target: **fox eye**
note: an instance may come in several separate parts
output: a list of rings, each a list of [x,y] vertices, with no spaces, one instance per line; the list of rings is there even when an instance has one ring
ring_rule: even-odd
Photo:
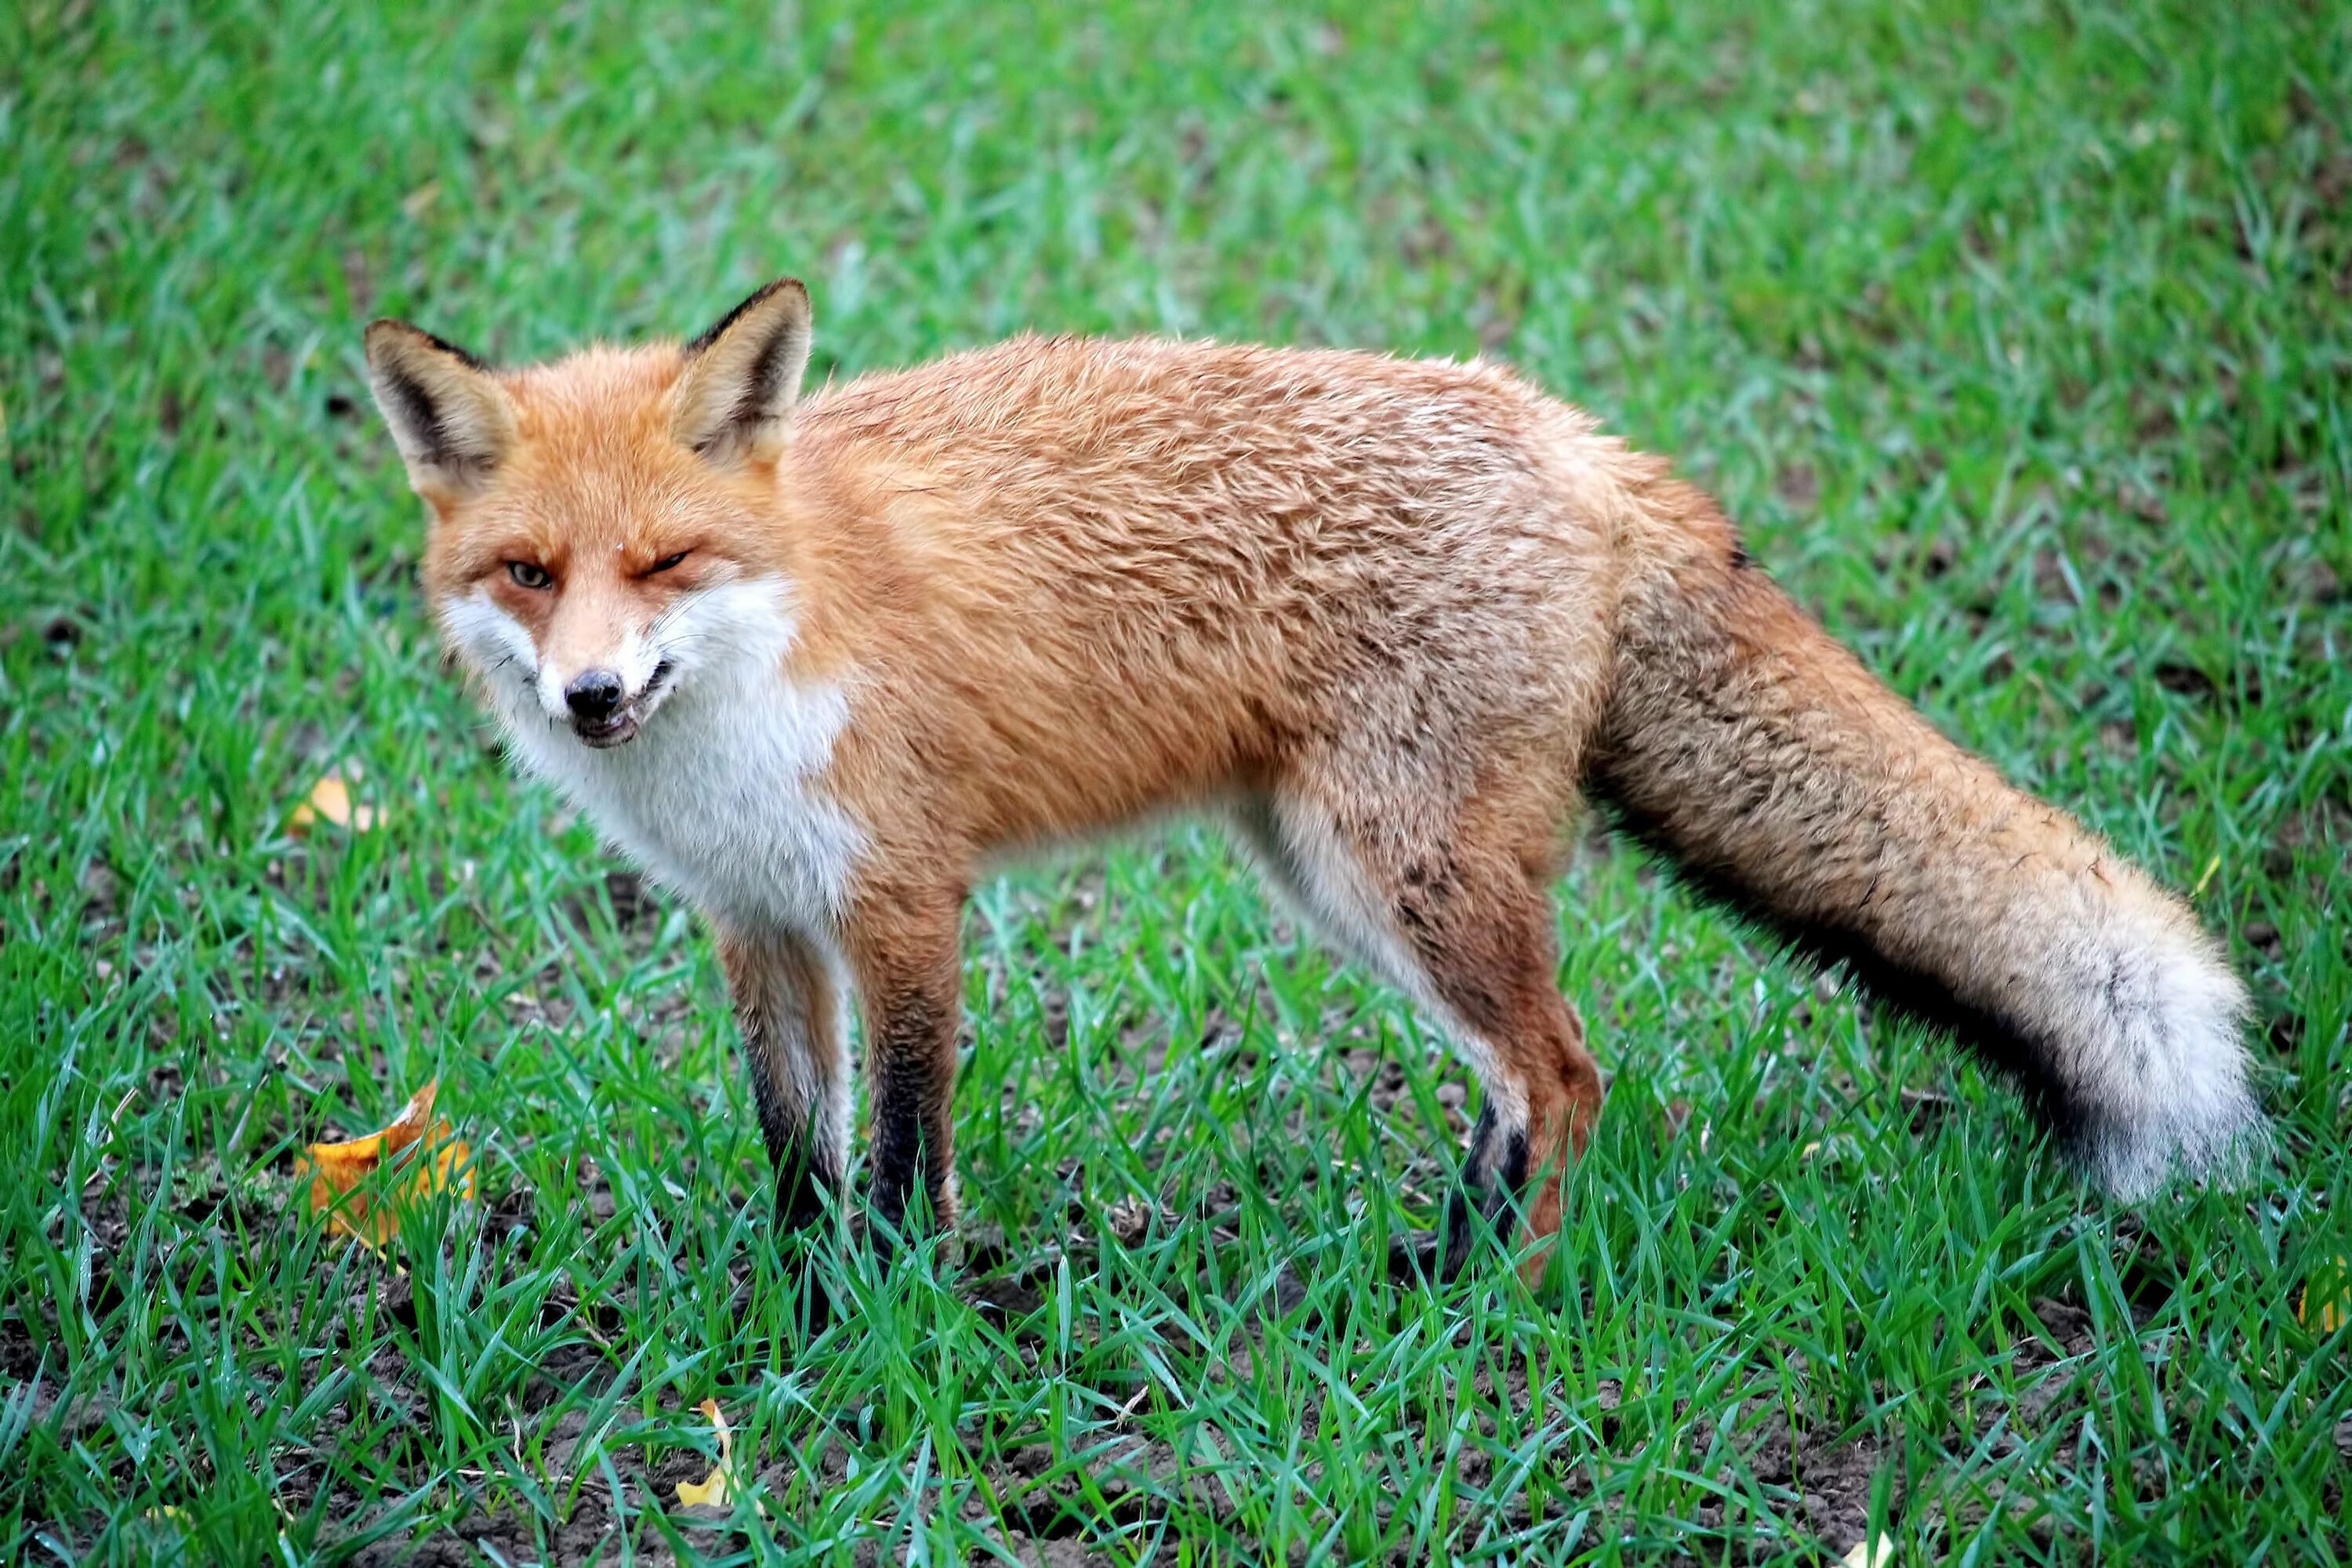
[[[551,586],[553,580],[551,574],[544,567],[530,563],[516,561],[506,563],[512,582],[526,589],[541,590]]]
[[[690,552],[681,551],[657,560],[646,571],[645,574],[648,576],[667,572],[680,564]]]

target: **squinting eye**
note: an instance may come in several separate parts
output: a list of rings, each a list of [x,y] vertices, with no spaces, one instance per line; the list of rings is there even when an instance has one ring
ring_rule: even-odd
[[[508,563],[508,568],[511,580],[525,589],[540,590],[551,587],[552,581],[551,574],[536,563],[516,561]]]
[[[647,570],[646,575],[658,574],[668,571],[681,563],[690,552],[681,551],[656,561]]]

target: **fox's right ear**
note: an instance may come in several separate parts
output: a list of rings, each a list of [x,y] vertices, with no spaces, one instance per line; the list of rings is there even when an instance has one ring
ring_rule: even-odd
[[[371,323],[365,338],[372,391],[405,463],[414,489],[438,510],[475,493],[510,450],[515,437],[515,418],[509,401],[487,363],[460,348],[404,321],[383,319]]]

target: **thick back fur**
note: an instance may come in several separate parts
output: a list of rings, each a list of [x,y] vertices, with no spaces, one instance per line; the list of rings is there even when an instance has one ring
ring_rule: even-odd
[[[2146,1193],[2176,1167],[2192,1174],[2229,1174],[2261,1142],[2263,1123],[2246,1082],[2242,988],[2189,910],[2062,812],[2008,785],[1989,764],[1955,746],[1874,678],[1751,564],[1706,499],[1668,480],[1653,489],[1654,506],[1686,545],[1666,567],[1629,586],[1622,608],[1616,684],[1593,759],[1591,782],[1629,829],[1676,864],[1685,879],[1825,960],[1843,963],[1882,999],[1951,1030],[2017,1076],[2093,1178],[2122,1195]]]
[[[1599,714],[1615,567],[1606,525],[1618,500],[1603,472],[1582,461],[1590,423],[1497,368],[1239,345],[1025,338],[813,396],[796,421],[793,531],[803,542],[811,638],[840,638],[840,658],[905,695],[869,708],[890,721],[852,737],[844,767],[874,772],[877,809],[921,809],[944,854],[1000,853],[1257,789],[1341,751],[1370,787],[1426,788],[1436,771],[1457,794],[1503,759],[1547,836],[1572,791],[1580,743]],[[918,786],[945,773],[957,788]]]

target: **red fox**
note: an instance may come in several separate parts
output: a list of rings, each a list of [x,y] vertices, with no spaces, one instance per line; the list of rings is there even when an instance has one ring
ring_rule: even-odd
[[[783,1223],[806,1223],[844,1177],[849,1145],[848,999],[861,1008],[871,1111],[869,1213],[884,1222],[952,1224],[961,911],[971,882],[1001,858],[1177,807],[1221,816],[1277,890],[1443,1026],[1483,1083],[1483,1110],[1440,1235],[1405,1250],[1400,1268],[1452,1274],[1480,1231],[1515,1218],[1531,1267],[1560,1225],[1561,1181],[1601,1111],[1602,1077],[1558,984],[1551,883],[1580,794],[1709,893],[1951,1031],[2012,1072],[2085,1173],[2121,1195],[2239,1169],[2265,1136],[2241,1041],[2246,994],[2189,908],[2060,811],[2011,787],[1876,680],[1774,585],[1709,497],[1499,366],[1202,342],[1026,338],[799,396],[813,331],[807,291],[789,279],[765,287],[691,342],[593,348],[544,366],[499,370],[409,324],[379,320],[366,338],[373,390],[430,518],[424,580],[436,620],[525,767],[553,782],[619,847],[710,918],[730,979]]]

